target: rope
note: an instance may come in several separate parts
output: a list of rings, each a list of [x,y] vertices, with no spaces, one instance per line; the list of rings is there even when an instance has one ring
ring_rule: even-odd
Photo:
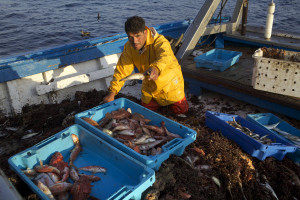
[[[220,26],[222,23],[222,13],[223,9],[225,6],[228,0],[222,0],[221,5],[220,11],[219,12],[215,20],[215,23],[214,23],[216,26],[218,18],[220,17]],[[206,47],[206,49],[210,47],[215,41],[217,38],[217,36],[215,36],[215,37],[211,43],[207,45],[209,46]],[[212,35],[208,35],[206,39],[199,44],[200,45],[201,45],[207,41],[210,37]],[[220,27],[221,29],[221,26]]]

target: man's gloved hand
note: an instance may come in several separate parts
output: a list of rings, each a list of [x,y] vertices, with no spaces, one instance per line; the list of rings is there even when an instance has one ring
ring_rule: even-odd
[[[145,75],[149,75],[148,81],[149,80],[154,80],[154,81],[158,79],[159,73],[159,72],[155,67],[151,67],[145,71],[144,74]]]
[[[103,98],[103,102],[105,103],[110,102],[114,100],[115,94],[114,92],[109,92],[109,94],[108,94]]]

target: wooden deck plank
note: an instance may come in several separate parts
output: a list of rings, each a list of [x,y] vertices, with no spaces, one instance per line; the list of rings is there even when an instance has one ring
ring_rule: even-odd
[[[230,89],[237,92],[243,93],[259,98],[272,102],[284,105],[293,108],[300,110],[300,98],[292,97],[283,95],[254,89],[251,84],[252,78],[252,74],[254,63],[252,56],[254,52],[257,48],[251,47],[243,47],[229,46],[224,49],[240,51],[243,52],[239,62],[223,72],[218,71],[214,70],[209,70],[202,68],[196,68],[195,62],[193,61],[194,57],[191,56],[189,57],[181,63],[182,67],[183,75],[186,77],[192,78],[203,82],[215,85],[220,85],[225,88]]]
[[[224,34],[224,37],[226,37],[226,39],[233,38],[231,39],[236,39],[240,41],[244,41],[248,42],[257,43],[263,44],[271,46],[280,46],[284,48],[299,50],[300,50],[300,38],[291,34],[290,38],[288,33],[284,34],[285,33],[276,33],[276,31],[275,30],[270,39],[265,39],[264,36],[264,30],[260,30],[256,29],[255,30],[251,30],[247,31],[245,35],[242,35],[238,32],[230,34]]]

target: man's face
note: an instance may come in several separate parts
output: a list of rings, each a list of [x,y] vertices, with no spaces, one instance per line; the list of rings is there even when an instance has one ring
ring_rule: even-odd
[[[140,50],[145,44],[147,36],[147,30],[142,31],[144,32],[132,33],[128,33],[127,36],[128,34],[128,39],[130,43],[136,50]]]

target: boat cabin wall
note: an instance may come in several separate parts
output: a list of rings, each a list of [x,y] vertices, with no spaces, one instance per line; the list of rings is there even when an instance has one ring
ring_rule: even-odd
[[[116,65],[121,53],[106,56],[88,61],[70,65],[65,67],[36,74],[10,81],[0,83],[0,112],[6,116],[10,116],[22,113],[22,108],[26,105],[35,105],[45,103],[43,104],[59,103],[66,99],[74,100],[76,91],[89,91],[94,89],[98,90],[107,90],[111,80]]]

